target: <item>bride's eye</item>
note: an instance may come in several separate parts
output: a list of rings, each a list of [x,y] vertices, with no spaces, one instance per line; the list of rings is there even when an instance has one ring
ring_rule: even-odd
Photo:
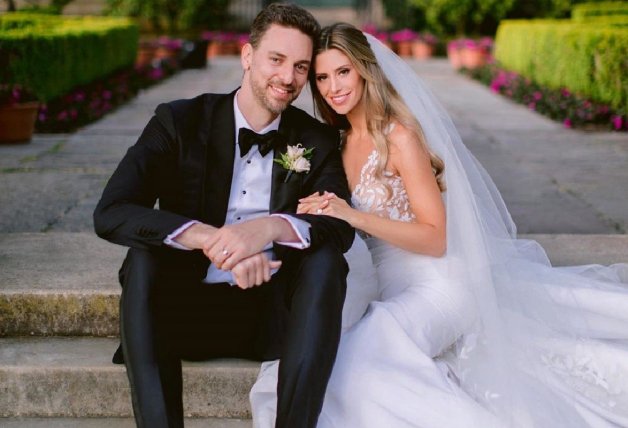
[[[316,82],[321,82],[325,80],[326,78],[326,76],[324,75],[320,75],[316,76]]]
[[[348,74],[350,70],[347,68],[345,69],[343,69],[339,70],[339,75],[343,76]]]

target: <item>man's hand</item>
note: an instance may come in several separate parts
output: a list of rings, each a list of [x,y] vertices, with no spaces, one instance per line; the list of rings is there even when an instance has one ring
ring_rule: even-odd
[[[261,252],[272,241],[294,241],[298,239],[289,222],[279,217],[266,217],[252,220],[239,224],[224,226],[211,235],[209,239],[205,241],[202,248],[204,253],[220,270],[231,270],[241,261],[253,255]]]
[[[283,262],[279,261],[269,261],[265,253],[257,253],[238,262],[231,270],[233,276],[237,286],[242,289],[245,289],[260,285],[271,280],[271,270],[279,268]]]

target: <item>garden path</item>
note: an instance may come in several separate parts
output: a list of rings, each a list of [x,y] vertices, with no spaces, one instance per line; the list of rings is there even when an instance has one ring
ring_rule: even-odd
[[[451,114],[466,144],[494,178],[521,233],[624,234],[628,231],[628,134],[570,130],[500,96],[478,83],[454,72],[444,59],[410,62]],[[131,102],[99,121],[69,135],[36,135],[30,144],[0,146],[0,232],[92,231],[91,214],[108,178],[128,147],[133,144],[158,103],[179,98],[191,97],[201,92],[225,92],[237,87],[241,76],[239,61],[235,58],[219,57],[205,70],[187,70],[143,92]],[[306,90],[295,104],[311,112],[312,108],[310,92]]]

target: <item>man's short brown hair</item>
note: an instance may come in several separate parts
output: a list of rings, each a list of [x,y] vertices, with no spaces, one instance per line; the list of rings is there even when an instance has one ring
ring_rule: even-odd
[[[258,48],[261,39],[270,26],[274,24],[290,28],[295,28],[311,38],[313,44],[316,42],[321,28],[319,24],[310,12],[296,5],[288,3],[273,3],[263,9],[256,17],[252,25],[250,35],[250,42],[253,48]]]

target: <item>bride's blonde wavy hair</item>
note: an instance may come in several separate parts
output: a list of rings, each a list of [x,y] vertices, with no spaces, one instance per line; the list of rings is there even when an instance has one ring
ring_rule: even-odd
[[[375,171],[376,178],[381,179],[389,156],[387,129],[393,121],[397,121],[415,135],[422,149],[429,153],[432,169],[441,192],[445,190],[444,177],[444,164],[442,160],[430,151],[427,145],[420,125],[386,77],[377,62],[374,54],[364,34],[352,25],[344,23],[338,23],[333,25],[323,28],[315,48],[315,56],[330,49],[336,49],[346,55],[364,80],[363,98],[366,106],[366,116],[367,130],[373,141],[379,156],[379,161]],[[325,101],[316,86],[315,72],[311,72],[310,81],[316,107],[320,115],[325,122],[337,127],[343,131],[350,131],[350,125],[345,116],[337,114]]]

